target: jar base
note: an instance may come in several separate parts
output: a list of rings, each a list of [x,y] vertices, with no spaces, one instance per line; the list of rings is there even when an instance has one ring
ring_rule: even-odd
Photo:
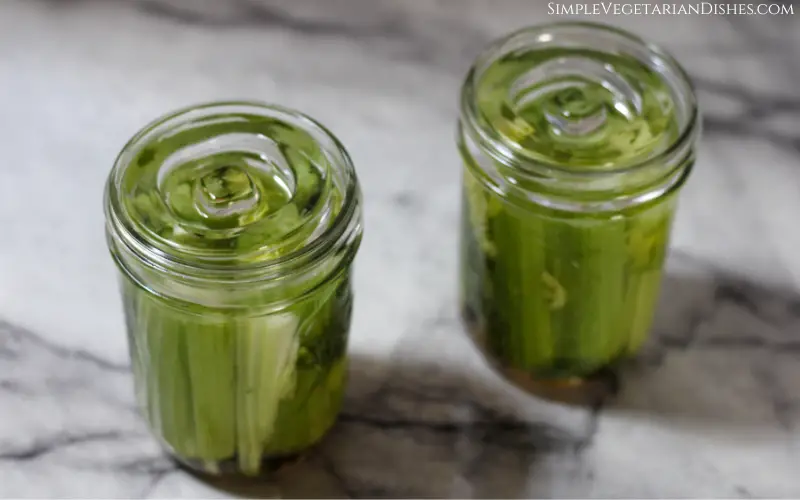
[[[304,460],[315,447],[311,447],[305,450],[291,454],[271,456],[266,456],[262,459],[259,473],[255,475],[247,475],[242,472],[235,457],[217,461],[206,461],[195,459],[186,459],[173,454],[171,458],[179,467],[196,476],[207,479],[214,480],[222,478],[229,478],[256,479],[271,475],[281,470],[291,467]]]
[[[493,370],[511,384],[530,395],[555,402],[579,406],[595,406],[615,395],[619,389],[619,380],[615,366],[610,364],[585,375],[544,377],[521,369],[505,366],[502,361],[492,354],[487,345],[485,328],[481,327],[477,314],[465,307],[462,311],[462,321],[473,343],[489,363]]]
[[[617,374],[610,368],[605,368],[587,376],[563,378],[540,378],[522,370],[510,368],[498,368],[499,373],[508,381],[528,394],[555,402],[583,406],[596,406],[616,394],[618,387]]]

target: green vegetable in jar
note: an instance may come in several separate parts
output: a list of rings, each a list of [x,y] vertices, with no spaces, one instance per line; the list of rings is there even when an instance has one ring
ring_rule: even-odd
[[[345,389],[347,340],[352,308],[350,267],[361,238],[360,192],[348,157],[337,141],[322,127],[295,111],[249,103],[222,103],[181,111],[146,128],[125,147],[110,178],[106,197],[110,249],[121,271],[123,297],[137,397],[152,431],[178,460],[214,475],[233,468],[246,475],[259,475],[266,460],[294,456],[318,442],[332,426],[338,414]]]
[[[461,295],[466,323],[488,355],[503,371],[535,380],[563,380],[588,377],[637,352],[648,336],[659,292],[678,190],[692,168],[695,114],[692,88],[676,63],[662,52],[649,52],[635,36],[589,23],[568,23],[525,29],[495,43],[479,58],[464,84],[458,145],[464,162],[461,241]]]

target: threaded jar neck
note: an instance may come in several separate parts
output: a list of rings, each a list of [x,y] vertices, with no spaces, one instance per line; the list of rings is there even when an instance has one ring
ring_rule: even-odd
[[[474,159],[475,174],[492,189],[508,196],[568,210],[610,210],[642,202],[675,188],[684,178],[693,161],[693,148],[699,134],[698,113],[693,85],[680,65],[663,50],[624,31],[594,23],[570,22],[525,28],[493,43],[479,56],[465,78],[461,95],[460,141],[463,153]]]
[[[147,273],[161,273],[192,282],[256,283],[314,270],[327,257],[343,252],[353,254],[361,236],[361,196],[353,164],[340,142],[322,125],[300,112],[276,106],[252,102],[219,102],[183,109],[150,123],[130,140],[118,157],[106,184],[105,207],[109,245],[122,267],[146,269]]]

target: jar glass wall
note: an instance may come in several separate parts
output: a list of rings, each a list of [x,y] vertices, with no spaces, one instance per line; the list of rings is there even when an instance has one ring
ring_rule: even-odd
[[[651,327],[679,189],[692,169],[699,128],[694,93],[685,73],[670,55],[626,32],[590,23],[563,23],[524,29],[494,43],[476,61],[463,84],[458,142],[464,164],[461,242],[461,297],[465,321],[480,347],[507,376],[526,388],[538,387],[543,382],[581,381],[639,350]]]
[[[236,471],[252,476],[261,472],[264,460],[287,458],[302,452],[320,440],[336,421],[346,381],[346,350],[352,308],[351,267],[361,239],[361,196],[355,172],[344,148],[323,126],[296,111],[254,103],[216,103],[179,111],[148,125],[124,147],[110,175],[105,195],[109,249],[120,270],[121,286],[137,399],[152,431],[179,461],[209,473]]]

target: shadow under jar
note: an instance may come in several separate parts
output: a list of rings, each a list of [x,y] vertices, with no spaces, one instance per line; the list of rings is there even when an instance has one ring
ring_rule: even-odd
[[[463,315],[473,337],[494,365],[509,379],[528,391],[557,398],[571,398],[570,389],[584,387],[616,362],[637,352],[647,337],[654,314],[678,192],[692,169],[699,128],[694,89],[679,64],[662,50],[626,32],[592,23],[562,23],[524,29],[495,42],[476,60],[463,85],[457,143],[464,163],[461,242],[461,296]]]
[[[266,460],[269,466],[305,451],[324,436],[337,418],[346,382],[346,353],[352,306],[351,269],[362,235],[361,194],[351,161],[340,143],[323,126],[298,112],[270,105],[234,102],[209,104],[176,112],[147,126],[124,147],[110,175],[105,196],[108,245],[121,274],[121,286],[137,399],[153,433],[180,462],[207,473],[238,472],[247,475],[259,475]]]

